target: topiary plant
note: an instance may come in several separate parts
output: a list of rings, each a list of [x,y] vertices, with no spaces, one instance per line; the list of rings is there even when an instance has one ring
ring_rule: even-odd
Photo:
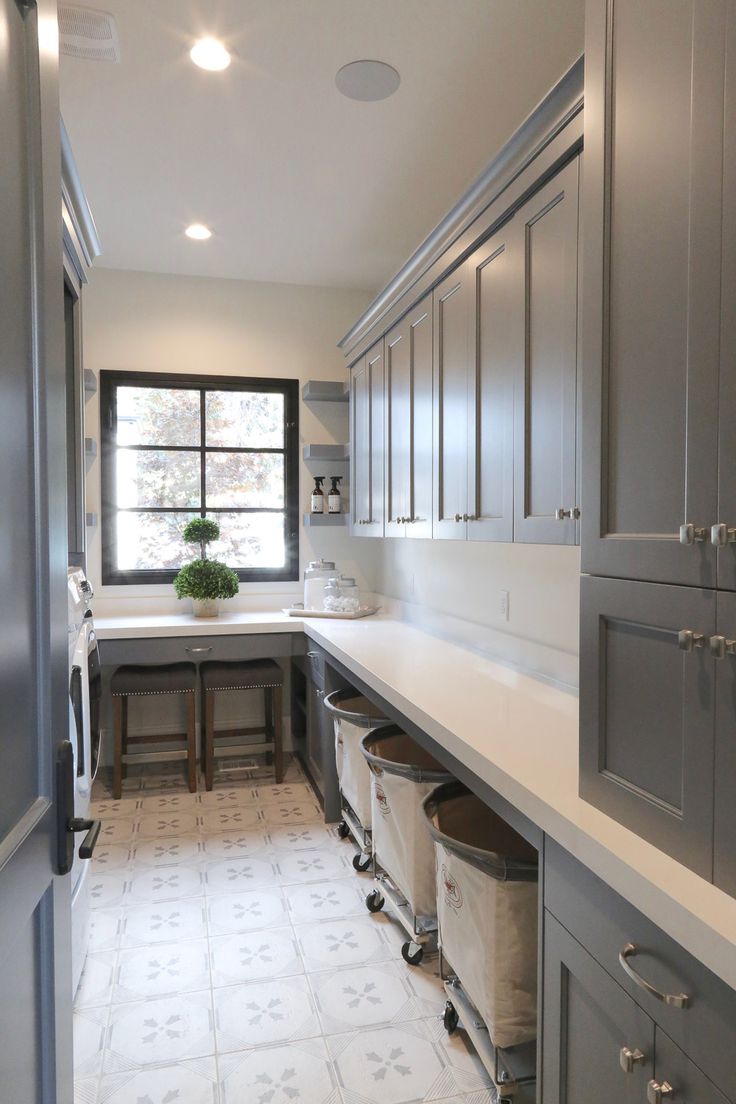
[[[239,581],[236,572],[220,561],[215,560],[199,559],[183,566],[174,579],[174,587],[178,599],[189,597],[196,600],[214,600],[234,597],[239,591]]]
[[[183,539],[188,543],[200,543],[201,560],[206,560],[206,545],[220,538],[220,528],[217,523],[206,517],[199,517],[191,520],[185,527],[183,531]]]

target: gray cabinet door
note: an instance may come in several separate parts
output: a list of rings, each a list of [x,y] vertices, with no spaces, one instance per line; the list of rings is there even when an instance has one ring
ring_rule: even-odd
[[[467,264],[461,264],[434,289],[434,495],[433,538],[465,539],[468,530],[469,378],[471,362],[471,270]]]
[[[468,444],[468,540],[512,541],[513,537],[513,387],[524,353],[518,339],[521,304],[515,291],[514,257],[508,246],[512,223],[508,224],[484,243],[468,260],[473,307],[471,314],[470,385]]]
[[[721,888],[736,897],[736,654],[727,649],[736,646],[736,601],[736,594],[720,592],[717,599],[718,617],[718,636],[723,637],[721,658],[715,660],[716,676],[715,773],[714,881]]]
[[[719,1090],[670,1038],[658,1027],[655,1031],[655,1070],[652,1089],[670,1087],[671,1093],[664,1095],[665,1100],[671,1099],[679,1104],[728,1104],[728,1100]]]
[[[385,337],[386,403],[386,481],[385,536],[431,537],[432,533],[432,467],[433,435],[432,410],[432,297],[429,293]]]
[[[576,158],[537,192],[514,217],[510,232],[514,274],[521,307],[517,314],[521,324],[515,403],[515,448],[514,541],[570,545],[577,542],[576,437],[576,405],[578,338],[578,184],[579,162]]]
[[[724,293],[721,317],[719,419],[719,465],[718,520],[725,528],[726,544],[718,548],[718,587],[736,590],[736,486],[736,436],[733,432],[734,413],[736,409],[736,311],[732,295],[736,286],[736,6],[732,3],[729,8],[726,44],[727,56],[724,131],[724,174],[722,252],[722,286]]]
[[[589,0],[586,11],[583,314],[584,382],[583,569],[590,573],[702,586],[714,586],[716,553],[707,536],[716,517],[717,411],[720,300],[722,155],[724,112],[724,48],[728,0]],[[690,525],[699,532],[694,543],[680,543],[680,525]]]
[[[384,389],[384,362],[383,341],[381,340],[351,368],[351,504],[354,536],[384,536],[383,506],[384,485],[384,436],[383,425]]]
[[[543,1074],[542,1097],[544,1104],[640,1104],[646,1100],[647,1083],[654,1075],[654,1027],[652,1021],[550,913],[546,911],[544,930]],[[631,1053],[631,1069],[625,1070],[627,1051]]]
[[[705,878],[712,877],[712,859],[715,668],[707,643],[717,624],[715,591],[583,576],[581,589],[580,795]]]

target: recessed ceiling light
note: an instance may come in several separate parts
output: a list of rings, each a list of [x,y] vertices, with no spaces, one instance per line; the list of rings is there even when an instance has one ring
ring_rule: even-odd
[[[375,60],[357,60],[344,66],[337,72],[335,80],[338,90],[345,96],[358,101],[376,101],[388,98],[399,88],[401,78],[397,70],[387,63]]]
[[[203,224],[195,223],[188,226],[185,231],[186,236],[194,240],[201,241],[208,240],[212,235],[211,230]]]
[[[231,59],[230,53],[220,41],[212,37],[205,37],[198,40],[190,51],[191,60],[200,68],[210,71],[222,71],[229,66]]]

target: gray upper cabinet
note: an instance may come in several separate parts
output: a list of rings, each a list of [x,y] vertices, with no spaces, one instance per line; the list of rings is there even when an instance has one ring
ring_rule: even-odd
[[[516,316],[521,327],[515,401],[514,541],[570,545],[577,542],[579,506],[576,484],[576,409],[578,342],[578,185],[579,163],[577,157],[537,192],[515,215],[510,232],[513,271],[520,303]]]
[[[432,536],[432,473],[433,469],[432,376],[432,296],[428,294],[385,337],[386,469],[385,535],[392,536],[427,537]]]
[[[725,47],[729,0],[588,0],[586,12],[583,318],[584,381],[583,426],[583,570],[589,573],[710,587],[716,582],[716,551],[709,536],[712,523],[729,520],[717,510],[717,415],[721,289],[721,244]]]
[[[580,788],[580,795],[707,879],[712,876],[715,666],[708,643],[716,630],[716,596],[714,591],[583,576],[581,594]]]
[[[471,354],[469,379],[468,474],[467,537],[472,540],[512,541],[513,537],[513,386],[521,355],[518,339],[519,296],[514,293],[518,284],[514,271],[515,260],[509,247],[511,224],[507,224],[472,254],[467,263],[473,301],[470,314],[471,328]]]
[[[384,536],[384,417],[384,361],[383,340],[381,340],[352,367],[350,387],[351,417],[351,501],[353,536]]]
[[[470,337],[472,299],[471,292],[471,273],[467,264],[462,264],[434,289],[434,501],[433,534],[434,538],[465,539],[468,530],[469,378],[471,364]]]

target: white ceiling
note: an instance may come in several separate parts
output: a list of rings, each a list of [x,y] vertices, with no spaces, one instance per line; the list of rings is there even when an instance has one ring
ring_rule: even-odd
[[[107,267],[378,290],[390,278],[544,94],[583,50],[583,0],[135,0],[98,0],[117,19],[122,59],[120,64],[61,58],[62,111],[103,245],[101,264]],[[361,58],[382,59],[400,70],[401,85],[396,95],[382,102],[354,102],[338,94],[333,78],[343,64]],[[228,71],[209,74],[194,67],[187,54],[194,39],[204,34],[219,35],[236,55]],[[201,220],[214,230],[210,242],[194,243],[182,236],[185,225]]]

